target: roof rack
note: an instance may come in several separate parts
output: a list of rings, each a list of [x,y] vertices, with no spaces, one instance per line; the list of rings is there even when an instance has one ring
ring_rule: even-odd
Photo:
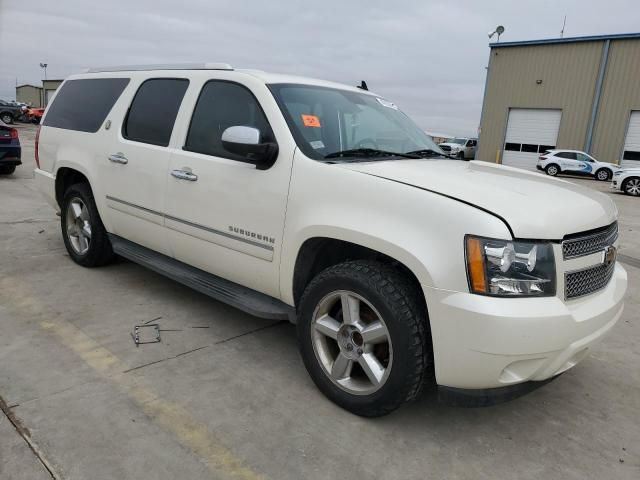
[[[160,64],[138,65],[110,66],[112,67],[96,67],[87,69],[85,73],[113,72],[126,71],[139,71],[162,70],[234,70],[230,64],[224,63],[183,63],[181,64]]]

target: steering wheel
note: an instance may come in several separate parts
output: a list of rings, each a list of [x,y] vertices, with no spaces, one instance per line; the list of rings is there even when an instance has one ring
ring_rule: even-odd
[[[365,138],[361,140],[355,145],[355,148],[366,148],[379,149],[379,147],[377,143],[371,138]]]

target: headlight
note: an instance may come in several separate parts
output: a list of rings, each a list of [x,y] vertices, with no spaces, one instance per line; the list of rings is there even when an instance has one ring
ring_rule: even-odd
[[[555,265],[552,245],[548,243],[498,240],[467,235],[465,239],[465,248],[468,278],[470,291],[477,294],[511,297],[516,296],[555,296],[556,284]]]
[[[621,171],[616,171],[615,173],[614,171],[614,176],[620,176],[624,173]]]

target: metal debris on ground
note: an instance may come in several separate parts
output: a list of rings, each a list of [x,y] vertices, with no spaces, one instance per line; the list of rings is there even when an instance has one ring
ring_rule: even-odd
[[[160,343],[161,341],[160,331],[159,324],[144,324],[140,325],[135,325],[133,332],[131,335],[133,339],[136,346],[137,347],[142,344]]]

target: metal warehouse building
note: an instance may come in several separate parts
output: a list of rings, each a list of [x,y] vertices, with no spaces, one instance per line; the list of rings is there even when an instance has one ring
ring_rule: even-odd
[[[534,169],[539,153],[552,147],[582,150],[602,161],[640,165],[640,33],[498,43],[490,44],[490,54],[480,128],[478,159],[495,161],[498,156],[503,164]]]

